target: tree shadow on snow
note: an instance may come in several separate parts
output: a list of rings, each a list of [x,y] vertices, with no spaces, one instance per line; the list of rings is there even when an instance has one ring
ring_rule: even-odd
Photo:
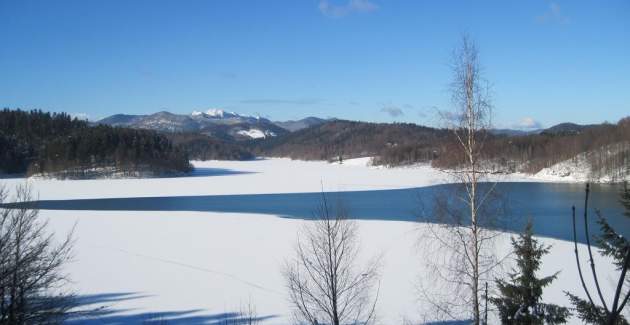
[[[187,173],[181,174],[175,174],[171,175],[167,174],[154,177],[152,178],[180,178],[203,177],[229,176],[238,175],[255,174],[256,172],[245,171],[241,171],[223,168],[216,168],[198,167]]]
[[[222,325],[226,324],[233,325],[245,324],[251,321],[248,316],[237,312],[228,312],[213,314],[204,313],[204,309],[197,309],[170,311],[148,311],[136,312],[132,309],[122,309],[113,307],[118,303],[125,301],[142,299],[150,296],[137,293],[105,293],[103,294],[85,295],[76,297],[75,301],[74,310],[69,319],[66,320],[65,324],[144,324],[181,324],[192,325],[199,324]],[[277,317],[277,315],[269,315],[265,316],[255,316],[254,320],[260,322]]]

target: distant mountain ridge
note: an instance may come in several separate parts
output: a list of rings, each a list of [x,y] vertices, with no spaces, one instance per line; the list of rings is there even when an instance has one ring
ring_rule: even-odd
[[[314,117],[308,117],[300,120],[274,121],[258,116],[243,115],[235,112],[231,112],[220,109],[210,109],[204,112],[195,110],[190,115],[182,114],[176,114],[165,111],[143,115],[116,114],[99,120],[94,124],[100,124],[141,129],[148,129],[163,132],[175,133],[179,132],[190,133],[199,133],[225,140],[239,140],[258,139],[278,136],[288,133],[319,125],[331,120]]]
[[[561,123],[541,131],[541,134],[556,135],[572,135],[579,134],[585,130],[599,126],[595,124],[587,125],[583,125],[572,123]]]
[[[148,129],[165,132],[183,132],[200,133],[226,140],[241,140],[267,138],[294,132],[324,124],[337,119],[331,118],[326,119],[312,116],[297,120],[274,121],[258,116],[245,115],[220,109],[210,109],[204,112],[200,111],[194,111],[189,115],[172,113],[165,111],[144,115],[117,114],[101,119],[95,123],[135,128]],[[491,134],[506,136],[523,136],[539,134],[556,135],[565,135],[578,134],[587,129],[598,126],[597,124],[583,125],[568,122],[558,124],[548,128],[528,130],[514,129],[492,129]]]
[[[273,123],[291,132],[297,131],[311,127],[320,125],[334,119],[324,119],[316,117],[307,117],[299,120],[279,121]]]
[[[173,132],[199,133],[225,140],[244,140],[256,138],[274,137],[289,132],[267,119],[260,117],[241,115],[237,113],[216,109],[211,109],[205,112],[194,111],[190,115],[176,114],[164,111],[146,115],[135,115],[117,114],[100,120],[95,123],[100,124],[108,124],[106,125],[143,129],[148,129],[163,132]]]
[[[580,125],[580,124],[565,122],[566,123],[561,123],[548,128],[542,129],[525,130],[515,129],[492,129],[491,133],[495,135],[514,136],[522,136],[539,134],[552,135],[573,135],[578,134],[587,129],[599,126],[599,124]]]

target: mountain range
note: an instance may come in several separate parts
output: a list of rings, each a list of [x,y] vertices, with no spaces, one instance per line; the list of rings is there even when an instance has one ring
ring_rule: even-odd
[[[313,127],[335,120],[334,118],[325,119],[316,117],[307,117],[299,120],[279,121],[274,121],[258,116],[243,115],[235,112],[230,112],[220,109],[210,109],[204,112],[194,111],[190,114],[176,114],[164,111],[146,115],[138,115],[116,114],[100,120],[94,123],[141,129],[147,129],[170,133],[196,133],[223,140],[233,141],[271,138]],[[557,135],[565,135],[578,134],[584,130],[597,125],[582,125],[571,123],[562,123],[546,129],[525,130],[511,129],[491,129],[492,134],[499,136],[523,136],[540,134]]]
[[[218,109],[211,109],[204,112],[194,111],[190,114],[176,114],[164,111],[146,115],[138,115],[116,114],[100,120],[94,123],[141,129],[148,129],[162,132],[177,133],[198,133],[224,140],[244,140],[274,137],[324,123],[326,120],[314,117],[310,117],[295,121],[273,122],[268,119],[257,116],[249,116]]]

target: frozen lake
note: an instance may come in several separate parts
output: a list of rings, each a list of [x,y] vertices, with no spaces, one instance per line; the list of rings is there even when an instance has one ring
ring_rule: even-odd
[[[46,218],[55,232],[63,234],[75,226],[75,259],[67,268],[73,287],[81,297],[82,304],[92,307],[107,306],[106,310],[97,317],[75,320],[79,324],[108,324],[139,323],[164,319],[174,324],[217,324],[237,318],[239,309],[251,301],[265,324],[291,325],[291,311],[281,270],[286,260],[292,256],[297,231],[313,214],[323,188],[331,202],[343,201],[352,217],[358,220],[363,256],[383,255],[382,284],[377,312],[383,324],[402,324],[404,320],[417,320],[431,317],[418,295],[417,284],[427,273],[424,252],[419,247],[425,223],[416,222],[422,206],[429,216],[433,195],[450,189],[447,176],[427,166],[407,168],[379,169],[358,165],[335,165],[322,162],[306,162],[281,159],[267,159],[246,162],[226,161],[196,162],[199,171],[190,177],[145,179],[60,180],[32,179],[27,180],[39,197],[42,217]],[[512,231],[520,231],[522,223],[529,217],[536,219],[535,231],[546,244],[553,245],[550,254],[544,257],[541,274],[546,275],[561,271],[560,277],[545,290],[545,300],[567,305],[564,289],[583,295],[575,284],[579,283],[570,238],[570,207],[575,204],[582,211],[584,185],[580,184],[533,183],[525,174],[498,178],[498,192],[504,195],[510,208],[501,225]],[[627,233],[629,227],[621,218],[615,186],[595,185],[591,207],[600,208],[610,221]],[[598,271],[606,279],[603,290],[610,293],[614,288],[609,280],[616,276],[615,268],[603,261]],[[504,255],[510,251],[509,233],[498,238],[497,253]],[[26,181],[22,179],[7,179],[2,182],[9,188]]]

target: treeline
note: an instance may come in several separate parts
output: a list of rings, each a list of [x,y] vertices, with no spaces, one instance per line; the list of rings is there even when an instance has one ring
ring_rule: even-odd
[[[250,142],[249,149],[256,155],[311,160],[334,160],[368,156],[375,156],[374,163],[382,165],[402,165],[423,162],[431,162],[435,168],[453,168],[464,161],[457,141],[452,131],[400,123],[388,124],[336,120],[275,138],[262,139]],[[583,126],[575,125],[575,130],[567,130],[560,126],[535,134],[514,136],[496,135],[488,132],[480,137],[484,139],[483,162],[497,172],[517,172],[536,173],[545,168],[567,160],[580,158],[590,166],[593,178],[608,177],[614,180],[622,180],[630,174],[630,118],[624,118],[616,124],[607,124]]]
[[[280,137],[254,141],[251,144],[251,150],[257,155],[283,157],[289,157],[294,159],[317,160],[332,160],[369,156],[377,157],[375,163],[387,165],[400,165],[423,161],[430,161],[436,158],[437,143],[444,141],[449,135],[448,131],[419,126],[414,124],[398,123],[393,124],[360,122],[341,120],[335,120],[316,126],[291,133]]]
[[[53,174],[64,177],[86,177],[97,176],[103,173],[118,173],[129,175],[140,173],[160,173],[185,172],[191,169],[186,153],[174,145],[164,136],[152,131],[110,127],[102,125],[92,126],[65,113],[51,113],[38,110],[28,111],[3,109],[0,113],[0,173]]]
[[[239,144],[207,136],[207,135],[195,133],[167,133],[166,135],[173,144],[178,146],[185,151],[189,158],[195,160],[249,160],[255,157],[251,151]]]
[[[490,134],[485,135],[483,158],[490,166],[498,171],[536,173],[543,169],[564,161],[575,159],[583,159],[590,167],[591,175],[595,178],[607,176],[620,180],[630,174],[630,118],[624,118],[616,124],[605,124],[590,126],[577,132],[543,132],[539,134],[520,136],[494,136]],[[441,168],[451,168],[462,162],[464,158],[456,148],[460,144],[452,137],[440,145],[438,158],[433,161],[433,166]]]

